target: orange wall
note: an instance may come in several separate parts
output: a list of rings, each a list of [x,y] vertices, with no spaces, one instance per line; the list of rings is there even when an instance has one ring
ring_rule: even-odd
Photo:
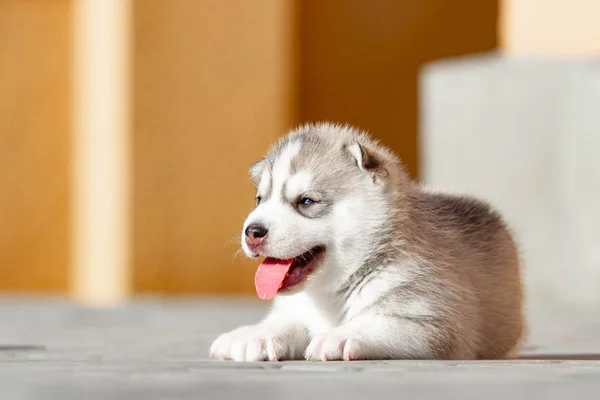
[[[70,8],[67,0],[0,1],[0,289],[17,290],[64,291],[68,284],[69,244],[68,189],[68,166],[70,131],[68,112],[68,72],[68,21]]]
[[[239,248],[238,236],[245,216],[253,205],[253,189],[247,178],[248,168],[278,136],[301,121],[325,119],[352,123],[370,130],[399,152],[416,175],[417,71],[424,61],[496,47],[496,1],[466,0],[457,8],[456,3],[442,0],[419,1],[299,0],[135,0],[133,9],[132,106],[132,254],[131,279],[134,291],[172,292],[252,292],[256,263],[233,255]],[[64,0],[0,1],[0,243],[0,289],[68,290],[70,241],[69,167],[70,163],[69,32],[70,1]]]
[[[299,2],[274,0],[221,2],[217,0],[137,2],[135,10],[134,167],[134,281],[135,289],[184,292],[252,292],[255,263],[231,256],[239,247],[238,240],[227,241],[240,233],[243,218],[252,206],[253,189],[247,182],[247,170],[275,138],[299,121],[326,119],[352,123],[368,129],[400,152],[412,173],[416,174],[417,71],[424,62],[437,58],[491,49],[496,46],[497,1],[471,0],[459,8],[446,1],[368,2],[355,0],[303,1]]]
[[[370,131],[397,151],[413,175],[417,176],[417,81],[419,68],[426,62],[431,60],[493,49],[497,46],[497,30],[498,0],[465,0],[460,2],[444,0],[375,1],[353,0],[306,0],[301,3],[301,57],[300,79],[301,85],[300,120],[317,120],[326,119],[354,124]]]
[[[254,263],[244,262],[244,257],[232,258],[240,243],[234,237],[240,233],[244,215],[253,207],[254,190],[248,179],[247,171],[274,139],[295,124],[294,2],[285,0],[179,0],[137,1],[134,8],[134,74],[133,105],[134,109],[133,268],[133,289],[141,291],[194,292],[253,292]]]

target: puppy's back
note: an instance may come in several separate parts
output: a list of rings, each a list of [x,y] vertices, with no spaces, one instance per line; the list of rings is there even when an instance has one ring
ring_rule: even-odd
[[[475,328],[478,334],[477,359],[492,359],[513,357],[523,335],[524,327],[522,312],[522,289],[520,273],[518,249],[512,236],[501,216],[486,203],[471,197],[440,193],[420,192],[420,210],[431,223],[423,226],[437,232],[437,245],[447,250],[459,264],[454,266],[458,275],[465,277],[473,291],[477,302],[477,322]]]

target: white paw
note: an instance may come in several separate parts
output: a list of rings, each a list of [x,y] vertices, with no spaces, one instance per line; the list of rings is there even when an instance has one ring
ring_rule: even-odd
[[[315,337],[309,344],[305,353],[305,358],[310,361],[348,361],[371,358],[365,342],[358,338],[347,335],[332,333],[328,333]]]
[[[210,350],[210,357],[223,360],[246,361],[275,361],[295,359],[302,356],[308,340],[308,335],[306,329],[295,326],[273,326],[256,325],[252,326],[244,326],[219,336],[212,344]]]

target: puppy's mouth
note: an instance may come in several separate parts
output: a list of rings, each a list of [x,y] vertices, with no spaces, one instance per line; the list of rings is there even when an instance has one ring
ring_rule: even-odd
[[[257,270],[255,277],[256,290],[259,297],[264,300],[270,300],[279,292],[298,285],[304,281],[308,275],[313,272],[318,262],[325,250],[325,246],[316,246],[310,250],[291,259],[284,260],[269,257],[265,258]]]
[[[318,246],[294,258],[281,287],[280,290],[289,287],[293,286],[303,281],[314,269],[316,262],[325,249],[323,246]]]

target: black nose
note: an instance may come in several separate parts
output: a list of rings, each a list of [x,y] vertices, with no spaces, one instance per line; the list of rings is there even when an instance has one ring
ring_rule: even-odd
[[[246,228],[245,233],[245,235],[251,238],[262,238],[267,235],[268,231],[263,225],[259,224],[251,224]]]

